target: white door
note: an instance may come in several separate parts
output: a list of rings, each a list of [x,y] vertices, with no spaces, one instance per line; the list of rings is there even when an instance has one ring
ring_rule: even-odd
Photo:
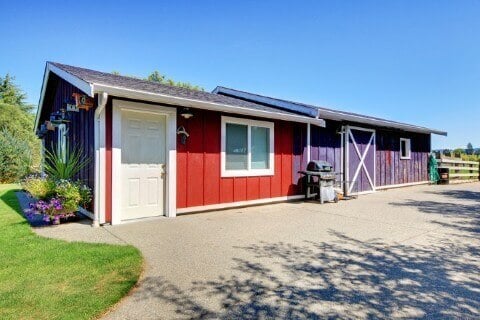
[[[132,111],[122,111],[121,163],[121,177],[122,188],[121,211],[121,219],[124,220],[164,215],[165,192],[166,136],[166,116],[158,114],[144,113]]]

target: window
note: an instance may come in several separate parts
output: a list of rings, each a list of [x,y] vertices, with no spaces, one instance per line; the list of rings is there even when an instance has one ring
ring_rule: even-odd
[[[60,157],[64,164],[66,161],[66,154],[67,142],[66,138],[67,133],[66,126],[65,124],[61,124],[58,126],[57,145],[57,153]]]
[[[411,155],[411,146],[410,139],[402,138],[400,138],[400,159],[410,159]]]
[[[228,117],[222,117],[222,128],[221,145],[222,149],[221,156],[221,177],[247,176],[262,176],[274,174],[274,124],[270,122],[252,120]]]

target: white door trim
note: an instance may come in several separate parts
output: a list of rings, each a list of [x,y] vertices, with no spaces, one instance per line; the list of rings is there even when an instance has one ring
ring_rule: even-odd
[[[365,191],[361,193],[368,193],[377,191],[376,190],[376,130],[354,126],[346,126],[345,134],[345,138],[343,142],[345,146],[345,177],[347,182],[348,180],[348,185],[346,189],[347,195],[351,193],[362,167],[364,168],[367,178],[372,189],[371,191]],[[372,133],[367,146],[363,154],[361,154],[351,130],[354,130],[370,132]],[[355,150],[355,151],[360,159],[360,162],[357,168],[351,181],[349,180],[350,176],[350,172],[349,166],[350,162],[349,151],[350,139],[352,140]],[[365,159],[372,143],[373,140],[373,151],[374,155],[373,162],[373,181],[369,174],[365,164]]]
[[[156,114],[162,115],[166,115],[166,176],[165,217],[176,217],[176,108],[169,107],[158,105],[154,105],[114,99],[112,103],[113,110],[112,121],[112,224],[117,224],[121,223],[121,199],[122,193],[121,172],[121,158],[122,110]]]

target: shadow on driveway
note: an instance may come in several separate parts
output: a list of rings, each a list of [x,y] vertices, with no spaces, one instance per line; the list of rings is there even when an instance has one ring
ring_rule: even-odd
[[[391,203],[391,205],[396,206],[412,207],[417,209],[421,212],[431,214],[439,217],[431,223],[448,228],[454,231],[462,233],[462,237],[470,237],[475,239],[479,239],[480,229],[480,192],[467,190],[443,190],[439,191],[431,191],[425,192],[426,194],[442,196],[442,198],[452,200],[447,202],[443,201],[431,201],[407,200]]]
[[[316,243],[306,242],[296,245],[284,243],[262,243],[236,249],[248,252],[254,259],[247,260],[235,258],[235,274],[228,277],[220,276],[216,280],[194,282],[187,293],[160,277],[149,277],[144,280],[136,295],[138,300],[155,298],[160,303],[166,303],[174,306],[178,318],[256,319],[261,318],[316,319],[328,317],[355,318],[391,318],[396,317],[419,318],[480,318],[479,248],[472,245],[459,247],[452,243],[443,243],[422,247],[397,244],[391,245],[375,240],[364,242],[330,230],[333,241]],[[220,301],[219,308],[209,309],[196,301],[192,296],[201,296],[208,300]]]

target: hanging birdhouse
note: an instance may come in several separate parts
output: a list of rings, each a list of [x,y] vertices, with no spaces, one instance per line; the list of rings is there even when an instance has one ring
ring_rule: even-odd
[[[55,129],[55,128],[50,121],[45,121],[45,125],[47,129],[47,130],[52,131],[56,130]]]
[[[66,100],[65,103],[65,107],[67,112],[79,112],[80,110],[76,103],[76,100],[72,98],[73,99]]]
[[[83,109],[87,111],[88,112],[94,105],[94,99],[86,95],[83,95],[79,93],[74,93],[73,92],[72,97],[74,97],[76,106],[79,109]]]

